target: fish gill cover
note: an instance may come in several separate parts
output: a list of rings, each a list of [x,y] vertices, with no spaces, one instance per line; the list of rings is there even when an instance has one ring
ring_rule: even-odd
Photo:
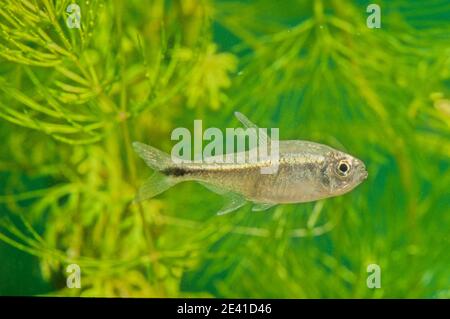
[[[151,297],[368,298],[450,298],[449,241],[450,215],[450,4],[445,0],[413,1],[376,1],[381,9],[381,27],[368,28],[369,1],[303,1],[121,0],[117,1],[3,0],[0,6],[0,285],[0,295],[129,296]],[[240,111],[263,127],[279,127],[281,139],[302,139],[322,143],[354,154],[365,162],[370,177],[350,194],[311,203],[278,206],[263,212],[252,212],[249,204],[224,217],[215,214],[222,204],[219,196],[194,183],[183,183],[148,201],[132,203],[138,189],[151,172],[133,151],[132,141],[144,141],[170,154],[172,130],[177,127],[191,128],[194,119],[201,119],[207,127],[237,127],[233,112]],[[381,285],[372,290],[366,279],[375,264],[381,272]],[[81,287],[71,287],[67,278],[76,265],[81,271]]]

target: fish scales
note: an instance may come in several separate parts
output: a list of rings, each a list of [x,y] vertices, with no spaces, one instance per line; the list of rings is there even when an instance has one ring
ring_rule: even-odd
[[[287,153],[281,153],[278,163],[278,170],[273,174],[261,174],[260,170],[264,167],[268,167],[274,162],[270,161],[264,161],[256,163],[229,164],[225,163],[197,164],[186,164],[177,166],[170,169],[164,173],[187,180],[193,180],[205,182],[232,191],[236,191],[242,194],[247,198],[256,201],[275,203],[286,203],[302,201],[306,201],[317,193],[317,189],[313,188],[315,180],[321,175],[322,166],[325,159],[323,155],[304,152],[295,153],[289,152]],[[304,147],[311,147],[310,143],[306,143]],[[290,144],[288,148],[292,148]],[[301,193],[298,189],[302,189]]]

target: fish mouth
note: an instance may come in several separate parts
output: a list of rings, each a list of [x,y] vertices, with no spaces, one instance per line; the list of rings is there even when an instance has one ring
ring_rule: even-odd
[[[366,171],[365,170],[362,176],[362,180],[364,180],[368,178],[368,172]]]
[[[360,169],[360,180],[361,182],[368,178],[368,173],[365,167],[363,166],[361,166]]]
[[[361,160],[357,160],[355,164],[356,171],[355,174],[355,179],[359,182],[361,182],[367,179],[368,177],[368,173],[365,165]]]

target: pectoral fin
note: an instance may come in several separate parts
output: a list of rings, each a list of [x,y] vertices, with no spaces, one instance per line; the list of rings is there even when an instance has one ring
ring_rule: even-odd
[[[242,195],[230,192],[227,193],[223,195],[226,201],[224,206],[221,208],[219,212],[217,212],[217,215],[222,215],[230,213],[238,209],[246,204],[246,200]]]
[[[278,204],[272,203],[254,203],[254,206],[252,207],[252,211],[265,211]]]

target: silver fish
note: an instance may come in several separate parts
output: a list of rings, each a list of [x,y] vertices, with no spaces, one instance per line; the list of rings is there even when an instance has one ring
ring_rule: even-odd
[[[298,203],[309,202],[344,194],[350,191],[367,178],[368,174],[362,161],[350,155],[325,145],[308,141],[294,140],[279,141],[278,170],[273,174],[261,174],[261,168],[274,164],[269,161],[253,163],[232,164],[228,163],[210,163],[211,161],[204,163],[185,163],[177,164],[173,163],[169,155],[151,146],[138,142],[133,143],[134,149],[156,173],[150,177],[137,194],[136,200],[141,201],[155,196],[180,182],[187,181],[197,181],[209,189],[225,197],[227,203],[217,214],[225,214],[236,210],[244,205],[249,201],[254,203],[252,211],[262,211],[282,203]],[[236,112],[236,117],[249,129],[258,127],[240,113]]]

